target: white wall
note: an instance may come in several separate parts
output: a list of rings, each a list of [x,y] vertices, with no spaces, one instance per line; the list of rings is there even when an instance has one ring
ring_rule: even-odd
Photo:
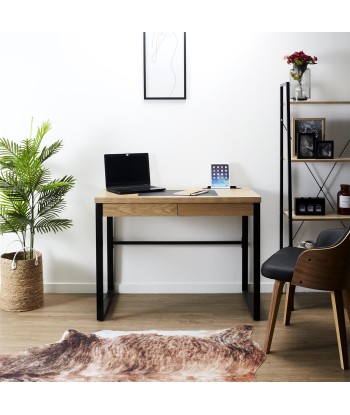
[[[64,233],[37,236],[37,248],[44,253],[45,288],[47,292],[95,292],[95,257],[94,198],[104,187],[103,154],[117,152],[150,152],[152,183],[172,189],[209,185],[209,166],[212,161],[224,160],[232,162],[232,184],[251,187],[262,196],[261,257],[262,261],[278,248],[279,134],[279,84],[288,80],[289,67],[282,57],[300,49],[319,58],[319,64],[312,67],[312,99],[350,100],[350,86],[348,78],[350,71],[350,33],[287,33],[245,32],[240,35],[216,21],[209,29],[199,23],[187,31],[187,101],[144,101],[143,96],[142,25],[132,25],[131,31],[110,31],[28,33],[10,32],[0,34],[1,65],[0,70],[0,136],[20,140],[28,136],[31,116],[37,124],[49,118],[52,122],[51,139],[63,139],[65,148],[48,163],[53,175],[73,174],[77,180],[76,188],[67,196],[68,207],[64,215],[73,219],[74,227]],[[240,292],[240,248],[219,246],[147,247],[122,247],[117,279],[121,292]],[[124,238],[164,239],[221,238],[240,238],[240,219],[213,218],[135,218],[121,220],[117,229],[118,235]],[[341,138],[350,137],[350,106],[337,108],[315,106],[307,109],[307,117],[334,116],[339,120]],[[333,181],[333,196],[341,182],[349,182],[349,169],[346,173],[339,173]],[[301,239],[314,238],[321,227],[315,224],[301,234]],[[1,252],[12,238],[7,235],[0,237]],[[338,126],[332,122],[329,139],[336,139]],[[271,283],[262,278],[263,291],[270,291]],[[204,18],[210,19],[210,9],[205,9]],[[316,188],[310,183],[305,189],[314,192]],[[303,184],[305,175],[300,172]]]

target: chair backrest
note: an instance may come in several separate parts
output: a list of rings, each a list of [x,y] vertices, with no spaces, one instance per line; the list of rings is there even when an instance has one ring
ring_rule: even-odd
[[[330,247],[335,245],[339,243],[345,236],[348,230],[350,230],[350,227],[346,227],[348,228],[329,229],[322,231],[318,236],[316,242],[316,247],[322,248],[326,247]]]
[[[304,251],[298,258],[291,283],[295,285],[314,289],[332,291],[350,287],[350,227],[344,230],[344,236],[339,240],[333,246],[321,248],[316,248]]]

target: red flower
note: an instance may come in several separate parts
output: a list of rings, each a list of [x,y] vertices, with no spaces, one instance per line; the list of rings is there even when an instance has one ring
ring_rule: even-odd
[[[284,58],[287,62],[287,64],[292,64],[298,66],[302,66],[306,67],[309,64],[316,64],[318,60],[316,56],[313,57],[304,53],[304,51],[301,51],[297,52],[297,51],[293,53],[294,54],[284,56]]]

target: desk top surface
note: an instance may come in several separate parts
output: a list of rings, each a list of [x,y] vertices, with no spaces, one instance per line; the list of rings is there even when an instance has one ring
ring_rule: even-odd
[[[215,189],[216,195],[212,196],[205,194],[197,196],[179,196],[166,194],[162,195],[162,192],[156,192],[153,194],[148,193],[147,196],[137,195],[139,194],[120,195],[105,191],[95,198],[95,203],[111,204],[160,203],[200,203],[204,204],[219,203],[261,203],[261,197],[251,189],[247,188],[238,188],[236,189]],[[181,189],[178,190],[174,190],[174,192],[181,190]]]

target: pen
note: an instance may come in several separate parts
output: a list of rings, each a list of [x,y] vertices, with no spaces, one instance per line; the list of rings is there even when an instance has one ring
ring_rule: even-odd
[[[230,189],[240,189],[240,188],[234,185],[230,185]],[[207,186],[207,189],[211,189],[211,186]]]
[[[208,191],[206,190],[201,190],[194,192],[190,193],[191,196],[194,196],[205,193]]]

